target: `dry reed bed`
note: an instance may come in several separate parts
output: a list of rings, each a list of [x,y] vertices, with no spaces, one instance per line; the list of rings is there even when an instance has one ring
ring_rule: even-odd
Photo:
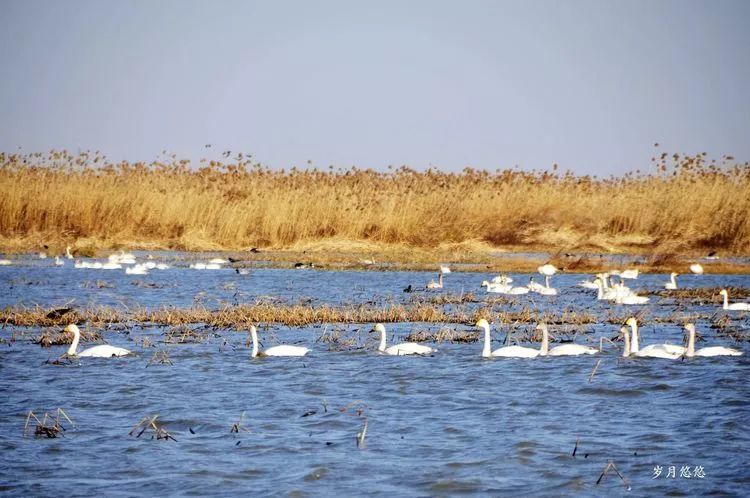
[[[565,309],[558,313],[543,312],[527,307],[517,311],[502,310],[493,305],[481,305],[470,308],[450,305],[448,310],[442,306],[424,303],[375,306],[362,305],[322,306],[272,304],[260,303],[234,306],[226,305],[215,310],[199,306],[189,308],[133,309],[128,310],[109,307],[98,307],[71,310],[63,314],[57,313],[55,309],[17,307],[0,310],[0,324],[4,327],[49,327],[62,326],[72,323],[86,323],[95,328],[104,327],[110,330],[125,330],[132,324],[170,327],[168,336],[179,343],[187,333],[192,341],[206,340],[203,336],[196,338],[196,331],[184,327],[197,324],[216,329],[248,330],[251,324],[271,323],[294,327],[323,324],[399,323],[449,323],[472,324],[482,317],[504,324],[529,324],[543,322],[553,325],[568,325],[583,326],[601,323],[621,324],[636,312],[641,323],[684,323],[688,320],[712,320],[717,314],[675,312],[666,316],[651,316],[647,308],[614,310],[603,316],[588,312]],[[55,336],[47,334],[44,339],[52,344],[58,344]]]
[[[254,162],[250,156],[238,155],[227,164],[211,161],[194,165],[174,157],[162,162],[112,164],[103,156],[86,152],[75,156],[64,151],[45,154],[0,154],[0,236],[7,247],[13,239],[26,246],[34,241],[59,248],[72,241],[79,241],[78,251],[85,252],[87,243],[109,248],[132,242],[144,247],[163,247],[192,250],[237,249],[253,246],[278,248],[334,238],[424,248],[475,240],[495,246],[528,246],[562,248],[591,247],[628,247],[641,250],[658,246],[661,253],[712,248],[746,254],[750,249],[750,164],[736,164],[727,156],[721,162],[709,161],[704,153],[692,156],[662,154],[654,159],[657,172],[605,179],[567,173],[509,170],[490,172],[467,169],[460,173],[420,172],[404,167],[384,173],[357,169],[272,171]]]

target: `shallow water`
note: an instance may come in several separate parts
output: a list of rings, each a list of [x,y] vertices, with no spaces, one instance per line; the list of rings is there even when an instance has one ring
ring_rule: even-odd
[[[747,496],[750,480],[745,455],[750,454],[750,438],[744,426],[748,416],[748,343],[732,344],[701,320],[696,324],[708,344],[737,346],[746,356],[678,361],[621,358],[613,345],[597,357],[524,360],[481,360],[479,343],[436,345],[439,350],[433,357],[384,357],[368,349],[333,351],[317,339],[328,327],[322,325],[291,329],[280,325],[260,330],[266,347],[278,340],[312,347],[308,357],[249,359],[245,334],[220,330],[205,343],[165,345],[173,365],[148,364],[156,348],[140,348],[135,340],[149,334],[159,341],[161,330],[134,328],[129,333],[103,332],[109,343],[135,350],[137,355],[118,359],[82,359],[74,365],[58,366],[44,363],[64,352],[62,345],[45,350],[25,340],[0,345],[0,455],[0,492],[11,496],[67,494],[230,495],[236,494],[345,495],[380,494],[438,496],[461,494],[636,496],[709,494]],[[258,269],[243,277],[229,270],[201,271],[177,268],[136,277],[113,271],[56,268],[32,261],[0,269],[0,305],[61,305],[75,298],[74,305],[153,306],[251,302],[266,295],[287,302],[335,303],[404,302],[415,297],[401,290],[408,285],[422,285],[434,275],[417,272],[332,272],[305,270]],[[591,300],[592,292],[571,287],[584,276],[564,274],[552,279],[561,296],[518,296],[503,309],[539,308],[559,314],[564,310],[593,312],[603,319],[576,340],[616,336],[617,327],[603,322],[608,313],[625,314],[626,310]],[[77,425],[57,440],[21,437],[27,410],[41,413],[63,407]],[[647,310],[651,317],[677,313],[724,314],[711,302],[685,307],[669,299],[653,298]],[[128,432],[143,416],[156,414],[178,442],[129,437]],[[703,275],[678,278],[683,287],[750,286],[748,276]],[[479,292],[478,283],[491,275],[459,272],[446,276],[446,293]],[[681,342],[679,324],[645,325],[642,342]],[[415,328],[438,330],[439,324],[389,324],[389,340],[398,340]],[[663,275],[644,275],[630,285],[645,290],[659,290],[667,278]],[[629,482],[629,492],[614,472],[595,483],[610,459]],[[681,466],[704,467],[705,478],[680,478]],[[745,331],[750,327],[748,314],[732,313],[733,326]],[[230,428],[244,410],[247,432],[230,434]],[[357,399],[366,403],[361,417],[353,410],[339,411]],[[368,423],[365,448],[357,448],[355,436]],[[370,326],[336,326],[364,336]],[[100,289],[90,284],[98,279],[114,287]],[[495,328],[495,348],[506,335]],[[662,476],[651,479],[656,465],[664,467]],[[529,275],[514,275],[517,284],[525,284]],[[6,327],[0,337],[9,339],[14,329]],[[666,478],[670,466],[676,466],[676,478]],[[591,383],[588,379],[599,358],[601,362]]]

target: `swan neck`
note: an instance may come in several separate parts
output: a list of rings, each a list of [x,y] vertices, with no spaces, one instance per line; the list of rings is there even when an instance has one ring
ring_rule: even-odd
[[[631,343],[630,345],[632,353],[637,353],[639,350],[639,345],[638,328],[636,324],[631,324]]]
[[[67,355],[71,356],[75,356],[77,353],[77,351],[80,339],[80,332],[76,329],[74,329],[74,337],[72,342],[67,352]]]
[[[545,357],[548,353],[549,347],[549,337],[548,330],[546,326],[542,326],[542,341],[540,349],[540,355]]]
[[[688,331],[688,344],[686,352],[686,356],[689,357],[693,357],[695,353],[695,331],[696,330],[692,329]]]
[[[724,293],[723,296],[723,309],[726,310],[728,309],[728,293]]]
[[[491,347],[490,330],[489,326],[483,326],[484,334],[484,345],[482,355],[484,357],[491,357]]]
[[[622,335],[624,335],[624,342],[623,357],[629,357],[631,352],[630,339],[629,335],[626,333]]]
[[[252,348],[251,357],[257,357],[258,353],[258,341],[257,332],[255,328],[251,329],[252,344]]]
[[[383,351],[385,351],[386,347],[386,333],[384,329],[383,328],[380,332],[381,335],[378,350],[382,352]]]
[[[547,275],[545,275],[545,284],[546,288],[550,289],[549,280],[549,276]]]
[[[672,285],[676,287],[677,286],[676,281],[675,275],[672,274],[671,277],[671,281]]]

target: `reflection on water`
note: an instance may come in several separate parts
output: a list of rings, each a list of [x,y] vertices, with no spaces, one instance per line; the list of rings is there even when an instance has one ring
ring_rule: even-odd
[[[750,398],[748,344],[733,344],[747,354],[738,358],[700,358],[682,361],[626,359],[610,344],[591,382],[587,381],[599,357],[522,360],[480,359],[481,344],[441,344],[433,357],[387,357],[369,350],[333,351],[317,340],[325,326],[295,328],[275,326],[259,332],[267,347],[278,341],[305,344],[314,350],[307,357],[250,359],[244,333],[220,330],[205,343],[173,345],[160,344],[161,330],[133,326],[129,334],[103,332],[109,343],[138,351],[136,356],[110,360],[84,359],[71,367],[44,364],[65,351],[62,345],[45,350],[24,340],[0,345],[2,383],[0,409],[0,491],[10,495],[80,495],[251,494],[350,495],[375,494],[418,495],[487,494],[655,496],[667,493],[747,495],[750,478],[743,456],[750,450],[750,437],[745,429]],[[231,271],[199,272],[179,268],[137,277],[117,272],[26,266],[0,268],[1,305],[60,305],[74,298],[77,305],[155,306],[248,302],[265,295],[292,302],[308,298],[317,303],[404,301],[413,297],[401,289],[428,281],[432,274],[408,272],[327,272],[262,269],[243,277]],[[559,297],[519,296],[505,309],[538,308],[560,313],[564,309],[596,313],[602,322],[585,328],[594,335],[616,336],[617,327],[604,321],[612,307],[591,300],[591,292],[572,287],[581,275],[560,275],[552,281],[562,293]],[[21,438],[26,411],[44,411],[63,407],[77,425],[60,439]],[[128,432],[143,416],[156,414],[178,442],[129,437]],[[695,311],[707,315],[721,311],[711,302],[688,307],[657,297],[647,310],[652,317]],[[446,277],[446,292],[479,291],[477,284],[490,275],[458,272]],[[643,343],[681,340],[680,324],[645,325]],[[750,285],[748,276],[682,277],[683,286]],[[138,346],[143,335],[153,336],[158,349],[166,349],[174,366],[147,363],[157,348]],[[631,285],[646,291],[662,288],[665,275],[644,275]],[[633,488],[629,493],[614,472],[595,483],[608,460],[613,460]],[[436,330],[438,325],[392,324],[388,333],[398,340],[415,327]],[[701,320],[698,325],[709,345],[730,344]],[[681,466],[704,467],[705,478],[679,478]],[[746,331],[750,324],[747,315],[733,314],[733,326]],[[247,432],[229,433],[244,410]],[[368,426],[364,449],[355,445],[366,416]],[[363,414],[341,409],[358,399],[364,402]],[[369,327],[341,326],[364,336]],[[112,286],[100,288],[86,283],[99,279]],[[662,477],[651,479],[656,465],[664,467]],[[676,466],[677,478],[666,478],[669,466]],[[13,330],[5,327],[0,336],[7,341]],[[496,343],[505,336],[494,325]],[[134,279],[155,285],[133,285]],[[514,275],[519,283],[529,276]]]

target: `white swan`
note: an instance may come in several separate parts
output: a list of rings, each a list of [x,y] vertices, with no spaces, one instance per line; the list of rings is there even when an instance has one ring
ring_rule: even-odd
[[[131,353],[131,351],[126,349],[107,345],[100,345],[92,347],[78,353],[77,350],[80,339],[80,329],[74,324],[69,324],[64,330],[65,332],[73,334],[74,338],[66,354],[69,356],[88,357],[95,357],[104,358],[125,356]]]
[[[597,274],[595,280],[591,281],[587,280],[585,280],[578,283],[577,286],[588,289],[597,290],[599,289],[599,285],[596,280],[601,278],[601,274]]]
[[[135,256],[130,253],[126,253],[122,250],[120,250],[119,254],[112,254],[108,256],[108,262],[115,264],[136,264]]]
[[[8,266],[12,264],[12,261],[8,259],[0,259],[0,266]]]
[[[620,271],[612,271],[611,273],[618,276],[622,279],[637,279],[639,275],[639,270],[637,269],[626,269],[628,270]]]
[[[218,270],[222,269],[222,268],[221,264],[217,263],[212,263],[208,262],[210,263],[195,263],[190,265],[189,268],[199,270]]]
[[[125,268],[125,273],[131,275],[147,275],[148,273],[148,268],[143,264],[137,264],[133,266]]]
[[[740,356],[744,353],[735,349],[719,346],[708,347],[695,350],[695,325],[690,323],[684,326],[688,333],[688,344],[685,356],[690,357],[698,356],[701,357],[728,356]]]
[[[55,256],[55,266],[64,266],[64,262],[59,256]]]
[[[597,283],[598,290],[597,297],[598,300],[615,300],[618,295],[617,290],[608,288],[605,291],[604,282],[602,279],[597,278],[594,283]]]
[[[220,265],[228,263],[229,261],[225,259],[221,258],[214,258],[210,260],[209,259],[209,264],[218,264]]]
[[[553,288],[550,287],[549,280],[550,277],[547,274],[545,277],[545,286],[541,286],[536,292],[540,294],[541,295],[556,295],[558,294],[557,289]]]
[[[305,356],[310,350],[306,347],[287,345],[274,346],[263,351],[259,351],[258,344],[257,330],[255,326],[251,324],[250,330],[252,341],[252,348],[251,357],[265,356],[286,357],[296,357]]]
[[[428,283],[426,287],[429,290],[443,289],[443,274],[441,271],[439,274],[438,280],[437,282],[433,280]]]
[[[704,270],[701,264],[697,263],[693,263],[695,264],[691,264],[689,268],[692,273],[700,275],[704,274]]]
[[[635,318],[631,317],[625,323],[631,327],[631,352],[634,356],[641,357],[672,359],[678,359],[684,354],[685,348],[681,346],[666,344],[651,345],[647,346],[642,349],[639,348],[639,335],[637,322]]]
[[[435,352],[436,350],[430,347],[411,342],[400,343],[386,348],[386,331],[384,325],[378,322],[371,331],[380,333],[380,340],[378,348],[378,351],[386,354],[399,356],[404,355],[423,355]]]
[[[535,281],[533,277],[530,277],[528,287],[532,292],[540,292],[540,290],[544,288],[544,286],[536,282]]]
[[[546,276],[551,276],[557,273],[558,269],[554,266],[548,263],[538,267],[538,272],[543,275]]]
[[[750,311],[750,303],[736,303],[728,304],[728,293],[726,289],[721,289],[720,293],[723,297],[723,310],[740,311]]]
[[[679,274],[673,271],[670,275],[670,281],[665,284],[664,288],[667,290],[675,290],[679,287],[677,287],[676,278]]]
[[[532,348],[517,346],[508,346],[499,348],[494,351],[491,351],[490,339],[490,326],[486,319],[480,319],[476,324],[476,326],[483,329],[484,333],[484,344],[482,353],[482,357],[488,358],[489,357],[529,358],[535,358],[543,353],[546,354],[546,350],[544,350],[546,345],[542,342],[542,348],[538,350]]]
[[[486,280],[481,283],[481,287],[486,287],[486,291],[490,293],[496,293],[505,294],[509,293],[512,287],[508,284],[496,282],[491,282]]]
[[[122,265],[119,263],[109,261],[106,263],[102,264],[101,269],[107,270],[122,269]]]
[[[572,356],[584,354],[595,354],[600,351],[592,347],[576,344],[564,344],[551,348],[548,347],[549,339],[549,335],[547,326],[545,323],[541,323],[537,326],[537,330],[541,330],[543,335],[543,346],[542,350],[546,351],[546,355],[553,356]]]
[[[630,290],[625,287],[623,283],[619,283],[617,287],[615,302],[616,304],[633,305],[641,305],[646,304],[651,300],[647,297],[642,296],[638,296],[630,292]]]
[[[491,281],[492,283],[505,284],[509,284],[513,282],[513,279],[504,274],[502,274],[492,278]]]
[[[66,252],[65,257],[68,259],[73,259],[73,256],[71,252],[71,246],[68,245],[66,248]]]

